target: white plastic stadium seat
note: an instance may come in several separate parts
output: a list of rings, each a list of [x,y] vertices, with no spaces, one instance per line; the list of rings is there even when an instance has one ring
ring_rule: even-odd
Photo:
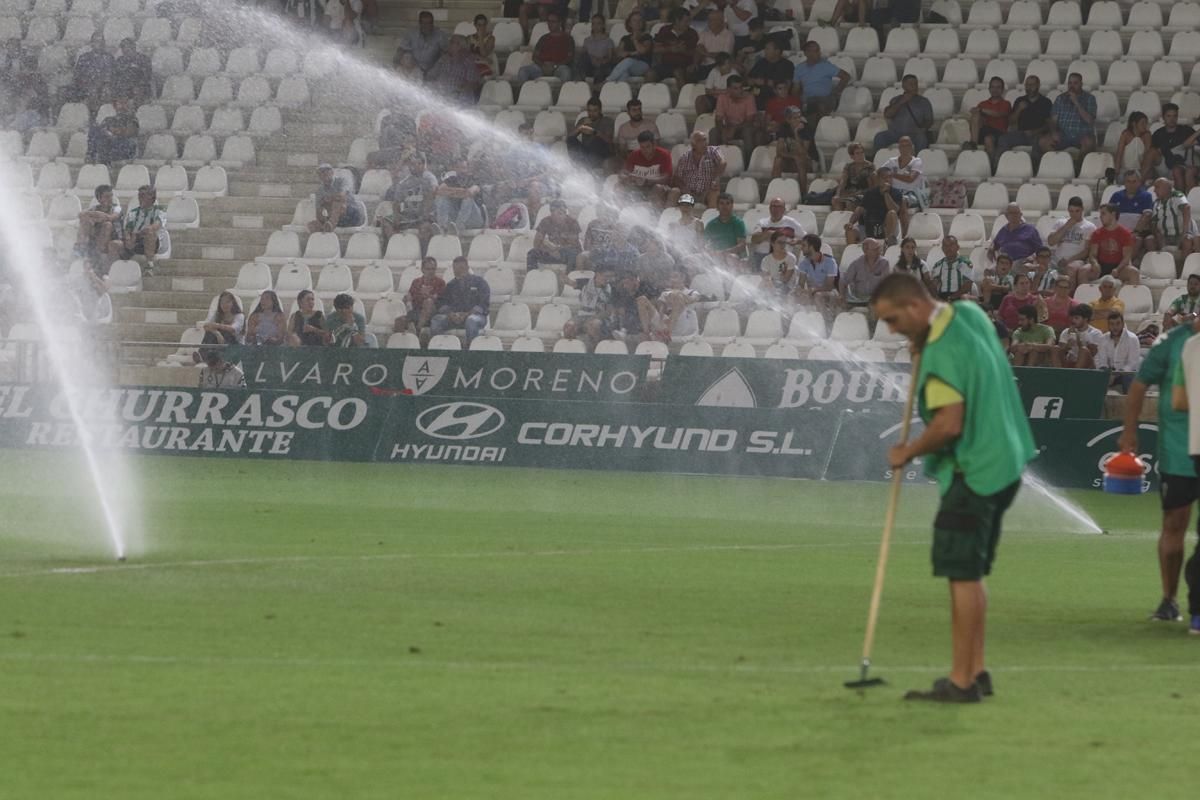
[[[505,340],[511,340],[523,335],[533,328],[532,317],[529,306],[524,303],[507,302],[501,305],[488,332]],[[556,330],[561,333],[561,324]]]
[[[110,293],[121,294],[142,291],[142,276],[140,267],[135,261],[121,260],[113,261],[108,277]]]

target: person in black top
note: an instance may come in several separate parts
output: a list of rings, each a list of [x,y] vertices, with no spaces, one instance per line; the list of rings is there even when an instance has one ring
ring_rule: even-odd
[[[1152,161],[1157,165],[1159,174],[1171,178],[1176,186],[1186,192],[1196,185],[1197,171],[1192,148],[1200,134],[1190,126],[1178,124],[1179,106],[1173,103],[1164,103],[1163,108],[1163,126],[1153,132],[1151,139],[1153,151]]]
[[[893,187],[891,169],[882,167],[875,172],[874,186],[862,194],[858,205],[845,229],[847,243],[857,243],[866,238],[885,238],[887,245],[895,244],[901,232],[907,229],[909,212],[907,201],[899,190]]]
[[[1020,146],[1032,146],[1033,150],[1032,159],[1035,172],[1042,154],[1052,145],[1050,123],[1053,113],[1053,104],[1049,99],[1040,93],[1040,79],[1031,75],[1026,77],[1024,85],[1027,94],[1015,99],[1010,119],[1011,130],[1001,136],[997,145],[997,158],[1005,151]]]
[[[793,77],[795,65],[783,57],[779,43],[773,40],[767,40],[764,51],[764,56],[751,68],[746,80],[755,96],[759,111],[764,111],[769,100],[774,96],[773,87],[780,83],[790,84]]]

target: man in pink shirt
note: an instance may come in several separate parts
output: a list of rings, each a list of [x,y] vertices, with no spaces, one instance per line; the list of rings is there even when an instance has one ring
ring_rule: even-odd
[[[759,115],[754,97],[746,91],[745,80],[740,76],[731,76],[727,83],[727,91],[718,97],[715,113],[715,125],[712,131],[712,140],[714,144],[729,144],[738,139],[742,140],[743,154],[748,164],[749,156],[762,136],[763,122]]]

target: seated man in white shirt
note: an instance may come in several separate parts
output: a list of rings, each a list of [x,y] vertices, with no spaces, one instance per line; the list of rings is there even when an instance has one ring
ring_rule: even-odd
[[[751,265],[752,269],[757,270],[762,260],[771,250],[771,237],[776,232],[786,233],[788,248],[794,247],[807,234],[799,220],[785,214],[786,204],[781,197],[770,198],[768,216],[760,218],[751,233],[750,243],[754,248]]]
[[[1055,223],[1053,230],[1047,237],[1046,242],[1053,250],[1052,263],[1055,269],[1061,273],[1082,269],[1086,264],[1089,253],[1091,235],[1095,232],[1097,226],[1084,218],[1084,206],[1082,198],[1075,196],[1068,200],[1068,218]]]
[[[910,207],[921,211],[928,205],[926,181],[923,170],[923,160],[915,154],[914,143],[909,136],[901,136],[897,143],[899,154],[887,160],[883,166],[892,171],[892,186],[900,191],[908,201]]]
[[[1089,304],[1080,304],[1073,307],[1070,312],[1070,325],[1061,332],[1057,345],[1051,352],[1051,363],[1052,367],[1091,369],[1096,367],[1096,359],[1103,333],[1091,325],[1093,310]]]
[[[1109,385],[1120,389],[1123,393],[1127,393],[1134,377],[1141,364],[1143,354],[1139,340],[1136,334],[1125,326],[1123,315],[1120,311],[1109,311],[1108,316],[1108,334],[1102,334],[1096,359],[1097,368],[1113,370],[1113,376]]]
[[[693,305],[701,299],[700,295],[686,286],[687,274],[682,270],[676,270],[671,273],[669,286],[655,302],[644,296],[637,297],[638,312],[643,332],[651,339],[670,343],[673,339],[680,340],[699,334],[698,318]]]

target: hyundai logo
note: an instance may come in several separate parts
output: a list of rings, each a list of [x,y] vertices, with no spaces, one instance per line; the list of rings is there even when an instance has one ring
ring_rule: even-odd
[[[505,416],[501,411],[491,406],[473,402],[454,402],[428,408],[417,416],[416,423],[419,430],[434,438],[458,441],[475,439],[487,436],[499,430],[505,423]]]

